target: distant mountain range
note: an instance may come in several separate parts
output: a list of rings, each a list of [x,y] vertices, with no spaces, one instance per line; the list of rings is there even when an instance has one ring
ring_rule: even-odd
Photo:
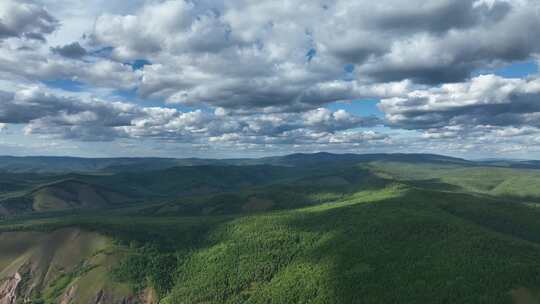
[[[465,159],[433,154],[406,154],[402,153],[360,154],[337,154],[321,152],[311,154],[299,153],[282,156],[276,156],[259,158],[219,159],[187,158],[92,158],[37,156],[20,157],[12,156],[0,156],[0,171],[14,173],[55,173],[78,172],[84,173],[97,172],[120,172],[158,170],[181,166],[224,165],[264,165],[287,166],[304,166],[345,163],[371,162],[375,161],[421,163],[434,163],[479,166],[489,166],[515,168],[525,168],[536,169],[540,168],[540,161],[534,160],[507,160],[499,159],[474,161]]]

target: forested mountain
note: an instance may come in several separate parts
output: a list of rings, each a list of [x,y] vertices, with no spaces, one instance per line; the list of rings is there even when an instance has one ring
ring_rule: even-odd
[[[89,159],[69,159],[65,164],[59,159],[31,169],[30,162],[19,162],[19,170],[4,164],[0,182],[0,296],[2,303],[390,303],[538,303],[540,285],[540,170],[502,165],[500,161],[478,162],[435,155],[405,154],[338,155],[319,153],[257,159],[192,161],[167,159],[94,160],[90,170],[79,170]],[[53,162],[62,162],[56,171]],[[154,167],[151,162],[168,165]],[[120,165],[122,170],[110,170]]]

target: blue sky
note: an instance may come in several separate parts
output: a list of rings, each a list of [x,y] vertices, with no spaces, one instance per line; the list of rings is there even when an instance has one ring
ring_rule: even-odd
[[[378,109],[377,105],[380,101],[376,99],[358,99],[360,100],[355,100],[339,102],[335,102],[327,105],[325,107],[333,111],[341,109],[348,111],[350,113],[361,116],[372,116],[383,117],[384,113]]]

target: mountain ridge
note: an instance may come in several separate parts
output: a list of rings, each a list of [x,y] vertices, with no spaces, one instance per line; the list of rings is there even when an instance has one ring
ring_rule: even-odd
[[[323,152],[316,153],[301,153],[255,158],[241,158],[219,159],[197,158],[176,158],[142,157],[92,158],[65,156],[0,156],[0,171],[18,173],[54,173],[77,172],[115,172],[139,170],[148,170],[165,169],[180,166],[209,165],[280,165],[293,166],[323,161],[327,162],[352,161],[370,161],[383,159],[404,161],[408,159],[417,161],[421,160],[426,161],[470,163],[473,162],[465,159],[441,155],[416,153],[380,153],[364,154],[346,153],[342,154]]]

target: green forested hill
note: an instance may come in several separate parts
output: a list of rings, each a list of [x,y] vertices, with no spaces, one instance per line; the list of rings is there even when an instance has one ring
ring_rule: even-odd
[[[141,175],[90,175],[78,179],[123,193],[131,187],[151,192],[161,189],[167,198],[77,211],[31,213],[5,217],[0,223],[0,295],[4,282],[13,282],[16,272],[23,278],[19,284],[20,298],[37,303],[59,303],[69,295],[74,299],[94,299],[101,293],[103,304],[117,301],[177,303],[503,303],[529,304],[540,303],[540,192],[535,185],[540,179],[540,171],[436,162],[391,162],[384,160],[346,164],[322,162],[320,166],[275,167],[269,166],[215,166],[173,169],[158,177],[147,171]],[[56,238],[58,244],[66,244],[65,238],[77,239],[77,233],[105,243],[81,251],[77,245],[67,247],[76,263],[63,268],[52,267],[42,240]],[[32,265],[40,269],[54,269],[49,279],[29,293],[24,282],[35,276],[25,262],[29,253],[38,258]],[[113,284],[106,290],[98,284],[85,295],[79,282],[91,282],[93,275]],[[217,190],[206,193],[185,193],[196,181],[215,186]],[[30,239],[35,249],[24,249]],[[16,187],[4,194],[22,190]]]

